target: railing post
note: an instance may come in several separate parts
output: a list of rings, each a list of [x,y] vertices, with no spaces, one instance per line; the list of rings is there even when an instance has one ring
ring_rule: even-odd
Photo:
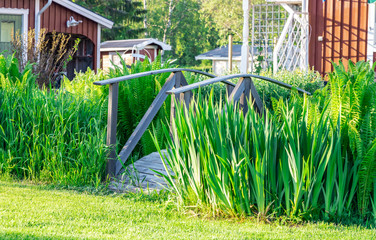
[[[117,161],[116,144],[117,118],[118,110],[118,101],[119,83],[114,83],[109,85],[109,93],[108,108],[107,131],[107,142],[106,140],[107,145],[110,149],[106,165],[106,172],[107,178],[115,177],[116,173],[116,163]]]
[[[231,85],[227,84],[226,86],[227,92],[227,96],[228,98],[232,95],[231,94],[235,87]]]
[[[248,109],[248,103],[250,95],[251,79],[246,77],[243,81],[244,81],[244,91],[240,98],[240,99],[239,103],[244,115],[247,113]]]

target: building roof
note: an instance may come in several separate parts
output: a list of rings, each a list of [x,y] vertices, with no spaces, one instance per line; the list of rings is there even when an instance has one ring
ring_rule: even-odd
[[[156,45],[160,46],[163,50],[171,50],[171,46],[167,44],[156,39],[150,38],[146,38],[148,39],[136,39],[120,40],[116,40],[108,41],[101,43],[101,51],[121,51],[134,48],[143,49],[147,46],[150,45]]]
[[[52,1],[60,5],[89,19],[93,21],[106,28],[110,28],[111,29],[114,23],[110,20],[83,7],[69,0],[54,0]]]
[[[197,60],[224,60],[228,59],[228,45],[226,45],[215,49],[199,55],[194,58]],[[234,44],[233,47],[233,59],[239,59],[240,61],[241,55],[241,49],[242,45]],[[254,47],[254,54],[259,54],[257,47]],[[271,48],[268,48],[268,52],[271,53]],[[250,52],[251,54],[251,50],[250,48]]]

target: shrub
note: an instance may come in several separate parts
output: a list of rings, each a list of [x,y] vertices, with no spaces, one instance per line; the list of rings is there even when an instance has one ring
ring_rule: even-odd
[[[37,82],[40,87],[58,86],[58,74],[66,70],[66,65],[71,59],[71,58],[76,51],[79,43],[79,39],[76,39],[74,43],[70,45],[71,36],[68,34],[52,32],[51,36],[47,36],[47,29],[41,29],[37,44],[35,41],[35,29],[29,30],[28,34],[24,36],[17,34],[16,35],[12,42],[13,48],[20,65],[20,69],[24,69],[27,64],[33,64],[33,72],[37,77]]]
[[[274,74],[270,71],[261,72],[260,76],[266,76],[291,85],[294,87],[303,89],[313,94],[316,90],[324,88],[324,83],[321,77],[317,72],[311,71],[304,71],[299,69],[292,72],[286,70],[282,70],[273,75]],[[289,89],[283,88],[275,84],[267,82],[260,80],[255,80],[255,86],[259,93],[261,98],[264,102],[265,106],[272,110],[272,98],[278,99],[282,98],[286,100],[290,99],[291,92]]]

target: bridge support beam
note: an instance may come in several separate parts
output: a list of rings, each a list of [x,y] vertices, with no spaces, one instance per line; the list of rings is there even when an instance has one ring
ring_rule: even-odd
[[[108,108],[107,131],[107,139],[106,143],[110,150],[107,160],[106,167],[106,172],[107,178],[111,178],[115,176],[117,159],[116,146],[116,136],[117,126],[118,104],[119,83],[114,83],[109,85],[109,93]]]

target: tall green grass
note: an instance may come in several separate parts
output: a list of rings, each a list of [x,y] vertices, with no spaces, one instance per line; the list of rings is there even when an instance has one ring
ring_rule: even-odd
[[[229,214],[256,215],[266,217],[272,214],[307,217],[315,213],[329,217],[340,214],[332,204],[340,201],[340,197],[344,198],[339,192],[337,178],[333,177],[334,166],[342,160],[338,152],[340,148],[340,135],[338,129],[331,127],[330,119],[323,113],[314,121],[310,121],[308,117],[308,110],[311,103],[305,97],[301,105],[297,104],[287,105],[280,101],[278,120],[268,111],[261,118],[251,107],[244,117],[237,105],[231,103],[221,104],[213,104],[212,97],[208,99],[207,104],[198,94],[198,98],[187,110],[183,107],[178,108],[172,138],[168,142],[168,155],[165,159],[165,164],[171,168],[172,175],[162,175],[170,185],[171,189],[176,192],[180,201],[185,204],[210,205],[216,211],[223,211]],[[165,135],[169,136],[169,128],[165,126]],[[157,146],[159,141],[154,141]],[[323,202],[329,203],[323,206]]]
[[[216,212],[223,212],[234,215],[280,216],[333,219],[345,219],[356,216],[367,219],[375,213],[375,185],[376,164],[374,144],[376,137],[374,124],[376,91],[373,71],[369,64],[362,62],[355,65],[350,62],[347,71],[343,65],[335,66],[335,71],[329,75],[330,82],[325,88],[316,92],[312,97],[300,96],[296,93],[291,94],[288,101],[282,99],[272,100],[273,112],[267,111],[261,117],[250,108],[244,117],[237,105],[224,101],[215,101],[213,94],[206,100],[199,93],[189,109],[179,105],[172,131],[172,138],[168,140],[167,156],[163,159],[167,169],[171,168],[171,174],[162,175],[169,184],[170,190],[176,192],[181,203],[190,206],[208,205]],[[170,133],[169,128],[165,126],[164,131],[166,138]],[[161,149],[156,139],[156,146]]]
[[[52,89],[39,89],[35,82],[36,76],[32,75],[31,70],[16,74],[12,78],[8,74],[0,73],[0,175],[21,179],[25,179],[67,185],[87,185],[98,186],[104,177],[105,161],[107,151],[105,143],[106,125],[106,98],[90,98],[75,91],[56,91]],[[18,69],[11,70],[16,73]],[[17,61],[11,59],[7,61]]]

